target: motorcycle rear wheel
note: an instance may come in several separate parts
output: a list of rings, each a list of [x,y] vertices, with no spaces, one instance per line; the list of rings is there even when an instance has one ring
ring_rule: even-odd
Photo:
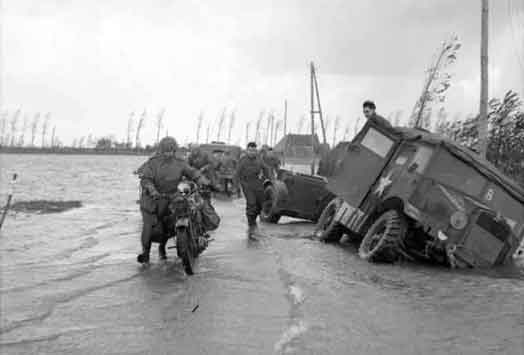
[[[186,274],[190,275],[194,275],[194,267],[195,255],[191,241],[191,237],[188,230],[184,228],[177,229],[176,243],[177,247],[177,253],[182,262]]]

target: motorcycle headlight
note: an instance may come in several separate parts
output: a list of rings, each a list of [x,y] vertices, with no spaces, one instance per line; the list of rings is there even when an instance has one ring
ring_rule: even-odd
[[[183,193],[181,194],[186,194],[190,193],[191,189],[190,185],[186,182],[182,182],[178,184],[177,188],[178,192]]]
[[[467,226],[468,222],[468,218],[464,211],[456,211],[451,215],[450,219],[450,223],[453,228],[458,230],[462,230],[463,229]]]

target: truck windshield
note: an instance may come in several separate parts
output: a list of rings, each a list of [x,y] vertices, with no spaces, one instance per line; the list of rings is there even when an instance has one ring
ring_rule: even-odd
[[[373,152],[378,155],[382,158],[386,157],[394,143],[394,141],[385,135],[373,128],[369,128],[369,129],[364,137],[361,142],[361,146],[362,145]]]
[[[438,181],[464,193],[473,197],[480,198],[483,190],[487,183],[487,179],[473,168],[452,155],[446,151],[441,151],[438,156],[430,167],[429,175]]]

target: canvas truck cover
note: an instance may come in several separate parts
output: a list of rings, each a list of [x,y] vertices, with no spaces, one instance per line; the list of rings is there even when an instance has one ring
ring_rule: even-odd
[[[498,170],[494,165],[487,160],[483,158],[475,152],[465,147],[460,145],[455,142],[440,135],[428,132],[424,130],[411,128],[399,127],[389,127],[388,129],[395,135],[399,136],[400,139],[407,141],[419,141],[434,145],[439,145],[443,147],[453,155],[470,166],[489,179],[497,183],[513,197],[524,205],[524,188]]]
[[[235,158],[235,160],[239,158],[241,153],[241,149],[239,146],[231,145],[220,143],[205,143],[207,144],[203,144],[199,145],[200,149],[203,151],[211,154],[216,151],[226,152],[231,152]]]
[[[496,183],[520,203],[524,204],[524,188],[520,186],[514,181],[505,175],[491,163],[477,154],[477,153],[441,135],[429,132],[425,130],[415,128],[399,127],[394,127],[390,125],[386,125],[376,121],[372,121],[371,126],[379,126],[382,131],[386,131],[399,140],[424,142],[429,144],[442,146],[454,156],[467,164],[492,181]],[[320,175],[331,177],[335,173],[335,161],[345,154],[346,149],[351,144],[348,142],[341,142],[338,146],[329,153],[327,159],[324,160],[324,166],[321,167]],[[352,141],[355,142],[370,123],[368,122]]]

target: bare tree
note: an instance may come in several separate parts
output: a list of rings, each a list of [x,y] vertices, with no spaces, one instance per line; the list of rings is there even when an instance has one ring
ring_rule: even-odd
[[[402,110],[398,110],[396,113],[396,114],[394,118],[393,125],[396,127],[398,127],[400,124],[401,117],[403,112]]]
[[[331,117],[327,115],[326,114],[324,121],[324,128],[326,132],[328,132],[331,124]]]
[[[274,135],[273,137],[271,146],[273,146],[274,147],[277,143],[278,135],[279,131],[283,128],[283,120],[278,120],[275,124]]]
[[[131,112],[128,119],[127,132],[126,148],[131,148],[132,144],[131,138],[132,136],[133,131],[134,119],[135,111]]]
[[[263,109],[259,114],[259,117],[256,123],[255,142],[258,144],[262,143],[261,142],[262,137],[261,136],[261,126],[263,118],[264,118],[265,112]]]
[[[0,146],[1,146],[7,143],[6,137],[5,137],[7,129],[7,123],[8,111],[6,110],[7,111],[3,111],[0,120]]]
[[[228,138],[227,140],[228,144],[231,144],[231,137],[233,128],[236,120],[235,111],[233,110],[230,115],[230,117],[228,129]]]
[[[270,131],[271,127],[271,123],[274,118],[273,115],[273,113],[271,113],[267,116],[266,121],[266,123],[265,138],[264,140],[266,145],[270,144],[270,142],[269,141],[271,132]]]
[[[84,137],[83,135],[78,141],[78,148],[84,148],[84,143],[86,139],[85,135]]]
[[[220,139],[223,127],[225,122],[226,116],[226,108],[224,108],[220,117],[218,124],[217,137],[217,141],[220,141]]]
[[[202,127],[204,115],[203,116],[203,111],[201,111],[197,119],[197,123],[196,140],[197,145],[200,141],[200,132]]]
[[[146,111],[145,108],[139,119],[137,124],[135,140],[135,148],[137,148],[137,149],[141,147],[140,137],[141,131],[145,122],[146,116]]]
[[[164,108],[158,113],[156,122],[157,128],[156,142],[157,146],[159,144],[160,136],[160,132],[163,126],[163,117],[165,113],[165,108]]]
[[[349,123],[347,126],[346,124],[346,127],[344,131],[343,140],[344,141],[348,141],[349,137],[350,129]]]
[[[337,115],[335,118],[333,132],[333,136],[332,147],[335,147],[336,142],[337,138],[337,135],[340,124],[341,118],[340,120],[340,116]]]
[[[435,126],[433,127],[433,131],[436,132],[440,129],[438,128],[443,126],[447,120],[448,113],[446,111],[444,107],[441,107],[437,113],[437,119],[435,122]]]
[[[87,142],[86,147],[91,148],[95,147],[97,143],[97,141],[94,137],[92,133],[89,133],[87,137]],[[112,138],[113,140],[115,139],[113,138]]]
[[[18,142],[18,146],[24,146],[25,142],[25,134],[27,130],[29,119],[28,114],[26,113],[23,118],[22,128],[21,128],[19,137]]]
[[[21,113],[21,109],[19,108],[13,115],[11,119],[10,125],[11,127],[10,146],[15,146],[18,126],[18,121]]]
[[[50,112],[49,112],[45,114],[44,120],[42,126],[41,135],[42,133],[41,140],[41,146],[42,148],[45,147],[45,139],[48,131],[50,120]]]
[[[40,118],[40,114],[38,111],[33,117],[33,119],[31,125],[31,146],[34,147],[35,145],[36,135],[38,131],[38,126]]]
[[[52,148],[56,147],[56,125],[53,125],[53,127],[51,135],[51,146]]]
[[[427,71],[427,75],[425,81],[422,92],[413,110],[410,120],[410,126],[427,128],[431,127],[431,109],[430,104],[436,101],[441,103],[445,101],[445,94],[450,85],[452,75],[445,71],[449,66],[455,62],[457,53],[461,46],[457,36],[453,36],[450,40],[444,41],[434,62]]]
[[[304,115],[302,115],[299,120],[297,126],[297,133],[300,134],[302,133],[302,130],[304,126],[304,124],[306,120],[306,116]]]
[[[249,142],[249,129],[250,131],[251,122],[247,122],[246,124],[245,133],[245,144],[247,145]]]
[[[206,131],[206,143],[209,143],[210,135],[211,125],[212,124],[208,122],[207,128]]]
[[[357,134],[360,126],[360,122],[361,118],[359,117],[358,116],[355,122],[354,131],[354,138]]]

